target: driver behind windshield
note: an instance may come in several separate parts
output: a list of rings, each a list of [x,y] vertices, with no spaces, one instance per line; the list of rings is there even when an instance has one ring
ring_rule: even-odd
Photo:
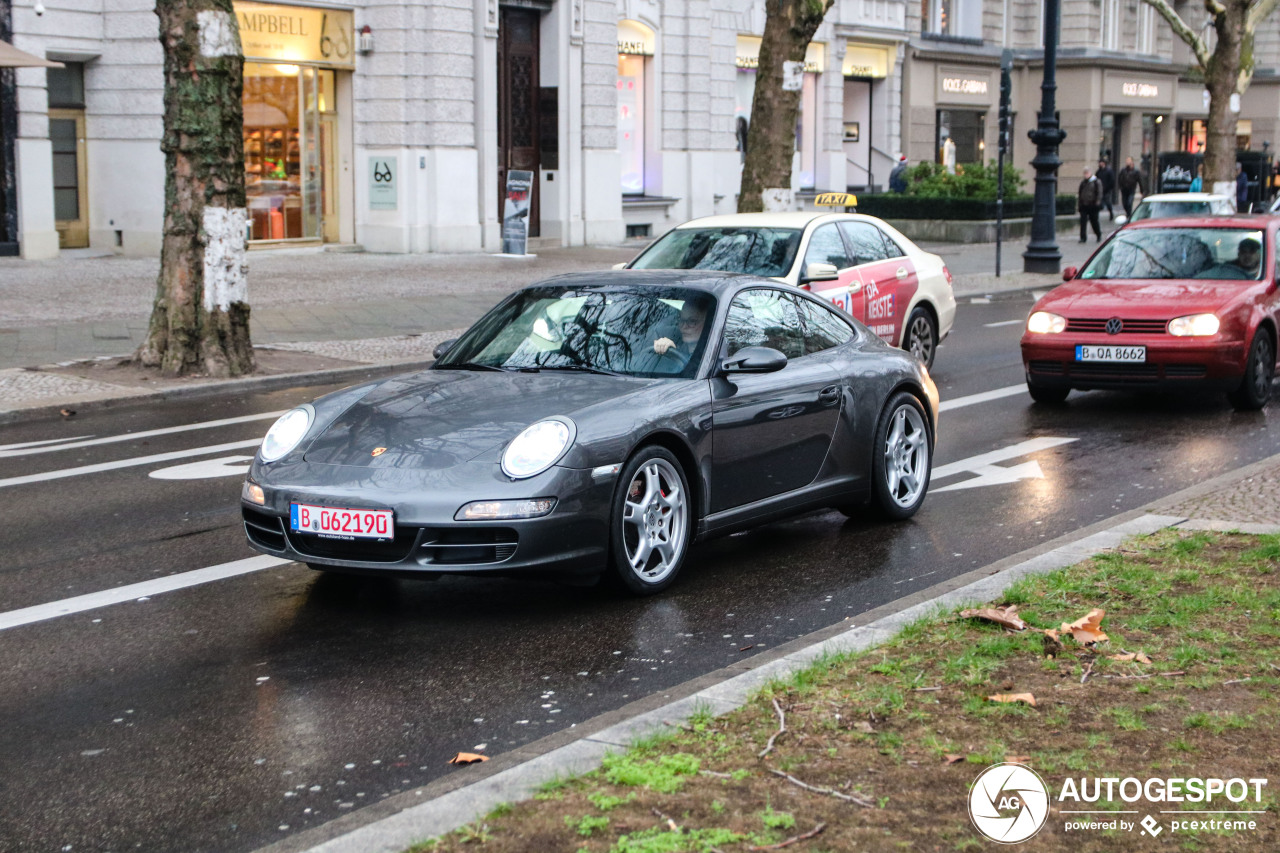
[[[1257,278],[1261,265],[1261,246],[1258,240],[1251,238],[1245,238],[1238,243],[1238,256],[1234,263],[1250,278]]]
[[[702,340],[706,322],[706,307],[692,300],[686,300],[681,308],[678,320],[679,344],[666,336],[659,337],[653,344],[654,352],[659,355],[668,355],[679,359],[681,364],[686,363],[692,358]]]

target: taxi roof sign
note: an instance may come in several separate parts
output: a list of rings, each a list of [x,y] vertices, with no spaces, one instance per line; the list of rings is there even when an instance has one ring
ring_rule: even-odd
[[[815,206],[850,207],[857,207],[857,198],[855,194],[837,192],[818,193],[813,202]]]

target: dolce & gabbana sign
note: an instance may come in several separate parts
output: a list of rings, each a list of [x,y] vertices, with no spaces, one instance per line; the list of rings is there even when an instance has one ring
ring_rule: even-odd
[[[993,106],[996,88],[991,70],[984,69],[939,67],[936,72],[936,102],[941,103],[953,103],[978,106]]]
[[[1172,109],[1176,91],[1175,79],[1171,76],[1145,75],[1137,77],[1131,72],[1106,71],[1104,75],[1104,104],[1109,105],[1168,109]]]

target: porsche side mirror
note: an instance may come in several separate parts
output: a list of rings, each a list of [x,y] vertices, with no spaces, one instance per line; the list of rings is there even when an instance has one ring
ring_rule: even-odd
[[[436,346],[433,352],[433,357],[439,359],[449,352],[457,342],[457,338],[452,339],[447,339]]]
[[[612,270],[619,270],[627,268],[627,262],[623,262],[612,265]]]
[[[721,368],[724,373],[764,373],[775,372],[785,367],[788,361],[787,356],[776,349],[760,346],[744,347],[732,356],[722,361]]]
[[[800,279],[801,284],[817,281],[830,281],[838,279],[838,270],[834,264],[816,262],[809,263]]]
[[[1074,266],[1067,266],[1062,272],[1063,281],[1070,281],[1075,278],[1078,272],[1078,268]]]

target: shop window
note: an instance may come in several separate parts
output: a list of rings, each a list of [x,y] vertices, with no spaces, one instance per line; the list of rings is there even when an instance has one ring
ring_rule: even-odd
[[[946,37],[982,40],[982,0],[921,0],[921,33]]]
[[[948,138],[955,147],[955,163],[959,165],[984,162],[985,146],[985,121],[986,115],[984,111],[946,109],[937,111],[936,140],[937,162],[944,162],[943,155]]]
[[[250,240],[319,239],[321,192],[319,144],[319,115],[333,110],[333,72],[328,72],[327,88],[319,69],[293,64],[244,63],[244,141],[246,189],[250,218]]]
[[[806,50],[804,75],[796,126],[796,151],[799,156],[795,174],[798,186],[804,190],[815,187],[818,144],[817,118],[818,84],[819,75],[825,70],[825,43],[811,42]],[[736,144],[741,160],[745,160],[748,133],[755,87],[760,37],[739,35],[736,62],[738,70],[735,83],[735,128]]]
[[[652,30],[636,21],[620,21],[618,27],[617,124],[617,142],[621,160],[621,189],[624,194],[641,195],[645,193],[645,166],[648,137],[646,97],[648,88],[646,82],[656,41]]]

